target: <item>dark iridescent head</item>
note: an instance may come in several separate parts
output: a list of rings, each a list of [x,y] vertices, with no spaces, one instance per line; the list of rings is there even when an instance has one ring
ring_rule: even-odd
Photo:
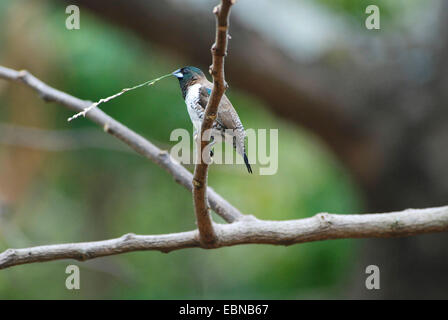
[[[172,73],[179,81],[180,87],[182,91],[182,95],[184,99],[185,99],[187,92],[189,86],[193,84],[197,81],[201,79],[204,79],[205,77],[204,73],[198,68],[191,66],[187,66],[177,70]]]
[[[182,86],[187,83],[196,80],[198,80],[205,77],[204,73],[198,68],[191,66],[187,66],[177,70],[172,73],[179,81],[181,86]]]

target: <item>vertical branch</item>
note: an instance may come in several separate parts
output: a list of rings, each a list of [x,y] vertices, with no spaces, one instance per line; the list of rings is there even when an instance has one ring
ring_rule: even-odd
[[[221,0],[221,3],[214,8],[213,12],[216,16],[216,33],[215,42],[212,46],[211,50],[212,56],[212,64],[209,71],[213,78],[213,88],[208,102],[206,108],[198,143],[200,147],[200,156],[202,154],[209,142],[210,137],[203,134],[210,130],[217,116],[218,107],[222,97],[227,87],[224,75],[224,61],[227,51],[227,46],[229,19],[230,8],[235,2],[235,0]],[[201,156],[195,167],[193,182],[193,198],[200,240],[201,244],[207,247],[212,247],[216,244],[217,240],[210,215],[209,210],[206,191],[207,187],[207,183],[208,161],[204,161]]]

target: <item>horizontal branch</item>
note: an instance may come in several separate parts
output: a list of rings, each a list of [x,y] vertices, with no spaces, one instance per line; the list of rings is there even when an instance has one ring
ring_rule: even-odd
[[[104,131],[116,137],[128,145],[137,152],[149,159],[163,168],[174,177],[175,181],[182,185],[191,192],[193,188],[192,182],[193,176],[190,172],[170,156],[168,152],[158,148],[149,141],[106,114],[97,107],[87,113],[86,117],[102,127]],[[33,89],[46,101],[50,101],[59,103],[74,111],[79,112],[92,105],[91,101],[82,100],[63,92],[49,86],[26,71],[18,71],[0,66],[0,78],[8,80],[20,81]],[[246,218],[239,210],[234,207],[211,188],[209,186],[207,190],[209,204],[213,210],[228,222],[232,222]]]
[[[244,220],[229,224],[215,224],[214,228],[219,240],[213,248],[246,244],[290,245],[300,243],[331,239],[362,238],[378,238],[399,237],[438,232],[448,231],[448,206],[435,208],[421,209],[409,209],[404,211],[379,214],[344,215],[321,213],[309,218],[285,221]],[[119,238],[101,241],[50,245],[19,249],[9,249],[0,254],[0,269],[28,263],[41,262],[63,259],[75,259],[81,261],[129,252],[149,250],[165,252],[188,248],[201,247],[198,231],[193,231],[161,235],[142,235],[128,234]]]

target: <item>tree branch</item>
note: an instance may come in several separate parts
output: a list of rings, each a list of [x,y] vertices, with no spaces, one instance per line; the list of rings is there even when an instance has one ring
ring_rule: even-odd
[[[213,246],[217,241],[209,211],[207,197],[207,177],[209,161],[208,154],[206,155],[207,159],[203,159],[203,152],[209,143],[210,137],[206,137],[206,132],[209,132],[217,116],[217,112],[219,104],[227,86],[224,75],[224,60],[227,50],[228,29],[230,9],[236,0],[222,0],[221,3],[214,8],[213,12],[216,16],[216,31],[215,42],[212,46],[211,50],[212,56],[212,64],[210,68],[210,72],[213,78],[213,88],[205,110],[204,118],[201,127],[200,135],[198,135],[198,162],[195,167],[193,182],[193,198],[198,228],[201,242],[205,245],[209,246]]]
[[[251,221],[245,220],[229,224],[215,224],[215,230],[218,237],[213,248],[246,244],[290,245],[300,243],[332,239],[363,238],[378,238],[399,237],[438,232],[448,231],[448,206],[435,208],[421,209],[410,209],[399,212],[376,214],[344,215],[321,213],[309,218],[285,221],[264,221],[255,219]],[[83,261],[100,257],[136,251],[153,250],[167,253],[171,251],[202,246],[198,238],[198,230],[162,235],[140,235],[128,234],[119,238],[100,241],[50,245],[19,249],[9,249],[0,254],[0,270],[17,265],[63,259],[74,259]]]
[[[173,176],[176,182],[177,182],[192,192],[193,188],[192,183],[193,175],[186,169],[169,155],[167,151],[161,150],[144,138],[109,116],[96,107],[85,116],[102,127],[104,131],[116,137],[128,145],[137,152],[149,159],[164,169]],[[51,87],[41,81],[25,70],[19,71],[0,66],[0,78],[22,82],[36,91],[43,100],[59,103],[76,112],[79,112],[90,106],[93,102],[80,99]],[[228,222],[232,222],[243,219],[247,217],[234,207],[211,188],[207,187],[208,198],[211,208],[225,220]]]
[[[211,207],[228,221],[237,221],[227,225],[218,224],[214,226],[217,239],[213,247],[217,248],[242,244],[262,244],[285,245],[329,239],[399,237],[428,233],[448,231],[448,206],[417,210],[411,209],[400,212],[380,214],[350,215],[337,215],[322,213],[310,218],[286,221],[264,221],[253,218],[248,219],[210,188],[207,190]],[[172,234],[144,236],[129,234],[120,238],[102,241],[51,245],[20,249],[10,249],[0,254],[0,269],[22,264],[63,259],[72,259],[83,260],[141,250],[156,250],[164,252],[195,247],[204,247],[199,238],[198,230]],[[87,117],[104,128],[106,132],[115,136],[169,172],[182,185],[192,191],[192,174],[172,159],[166,151],[162,151],[140,136],[107,115],[99,109],[95,109],[88,113]],[[92,103],[74,97],[50,87],[24,70],[20,72],[0,66],[0,78],[21,81],[38,92],[43,99],[60,103],[75,111],[81,111]]]

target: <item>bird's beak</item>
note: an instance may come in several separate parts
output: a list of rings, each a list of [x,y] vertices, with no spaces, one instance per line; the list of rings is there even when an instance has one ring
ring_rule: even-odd
[[[183,78],[183,73],[182,75],[181,69],[179,69],[175,71],[171,74],[173,75],[177,78],[179,79]]]

